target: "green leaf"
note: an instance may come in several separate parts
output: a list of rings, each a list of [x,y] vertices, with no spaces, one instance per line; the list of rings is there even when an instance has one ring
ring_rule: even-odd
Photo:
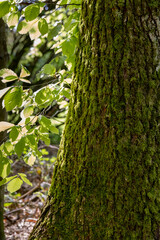
[[[40,138],[46,145],[50,145],[50,139],[48,134],[42,134],[41,133]]]
[[[51,124],[51,123],[50,119],[49,119],[44,116],[40,116],[39,119],[39,123],[45,128],[49,129],[49,128]]]
[[[25,77],[30,76],[30,73],[27,69],[27,68],[22,65],[21,64],[21,69],[20,78],[24,78]]]
[[[13,109],[17,106],[20,107],[22,103],[22,89],[20,87],[16,87],[14,88],[13,88],[5,95],[4,100],[4,104],[7,111],[11,111]]]
[[[21,138],[19,142],[15,145],[15,152],[17,153],[18,157],[20,157],[24,150],[25,144],[25,138]]]
[[[44,35],[48,32],[48,25],[46,20],[44,19],[40,19],[40,21],[38,23],[38,27],[41,34]]]
[[[24,20],[22,21],[18,24],[18,26],[17,31],[21,34],[25,34],[29,32],[29,31],[33,26],[36,22],[35,20],[31,21],[32,22],[27,22]]]
[[[59,130],[53,125],[52,124],[49,128],[50,131],[55,134],[59,134]]]
[[[66,91],[68,90],[63,89],[62,92],[63,95],[68,99],[70,99],[70,90]]]
[[[31,21],[38,17],[38,16],[40,12],[40,8],[39,4],[32,4],[30,5],[25,8],[25,13],[24,11],[26,21]]]
[[[27,138],[30,144],[32,145],[36,145],[35,136],[36,135],[31,134],[33,135],[28,135]]]
[[[29,180],[28,178],[27,180],[26,174],[22,173],[18,173],[22,180],[29,185],[32,186],[32,184]]]
[[[1,159],[0,160],[0,176],[3,178],[5,178],[9,175],[11,168],[9,160],[7,158],[3,158]]]
[[[79,12],[75,11],[77,12],[75,12],[69,16],[70,17],[66,19],[65,22],[64,26],[66,31],[68,32],[69,31],[74,27],[77,25],[78,25],[79,16]]]
[[[7,76],[6,78],[1,81],[4,83],[5,83],[17,80],[18,78],[14,76]]]
[[[6,68],[0,70],[0,77],[1,77],[3,78],[2,82],[6,83],[5,82],[13,81],[17,79],[18,79],[18,77],[16,73],[9,69],[4,69]]]
[[[67,4],[67,0],[62,0],[60,3],[61,5],[66,4]]]
[[[13,71],[9,69],[5,68],[3,69],[1,69],[0,72],[0,77],[4,78],[11,75],[16,76],[18,78],[17,74]]]
[[[23,21],[19,23],[17,30],[17,32],[18,30],[20,34],[25,34],[29,32],[29,37],[30,35],[31,40],[33,40],[39,37],[41,34],[38,28],[38,21],[36,18],[35,20],[28,22],[27,23],[24,19]]]
[[[17,138],[19,134],[19,130],[18,132],[17,127],[13,126],[15,127],[12,127],[12,129],[9,134],[9,138],[14,142]]]
[[[19,20],[20,13],[18,12],[14,13],[13,13],[8,17],[8,21],[7,22],[9,27],[13,27],[17,25]]]
[[[59,134],[59,130],[53,125],[52,121],[44,116],[40,116],[39,118],[39,122],[43,128],[44,130],[45,128],[51,131],[52,133]],[[46,138],[46,136],[44,136],[42,137],[46,140],[41,139],[45,142],[45,141],[49,142]]]
[[[25,118],[27,118],[31,115],[32,115],[34,110],[33,106],[28,106],[24,109],[23,114]]]
[[[55,69],[54,65],[50,64],[46,64],[43,66],[42,73],[46,74],[51,75],[55,74],[56,69]]]
[[[4,143],[4,147],[5,149],[7,154],[11,153],[13,150],[13,146],[10,142],[6,142]]]
[[[36,103],[40,104],[45,103],[48,99],[48,90],[47,92],[45,88],[43,89],[42,89],[39,91],[38,92],[36,95],[35,99]]]
[[[27,118],[26,117],[25,124],[25,125],[30,124],[32,124],[33,126],[34,122],[35,124],[38,118],[38,116],[31,116]],[[27,127],[27,126],[26,125],[26,127]]]
[[[7,186],[7,190],[11,193],[12,193],[20,189],[20,188],[23,183],[23,181],[19,178],[15,177],[17,178],[15,178],[9,182]]]
[[[82,2],[82,0],[68,0],[68,2],[66,3],[71,4],[81,4]]]
[[[62,26],[62,24],[58,23],[60,24],[56,24],[58,25],[53,28],[49,30],[48,39],[50,42],[51,38],[52,40],[54,36],[55,38],[61,30]]]
[[[64,54],[68,57],[69,57],[74,54],[77,43],[77,38],[73,36],[71,38],[67,39],[61,44],[63,53]]]
[[[6,178],[5,178],[1,181],[0,182],[0,186],[1,186],[7,183],[16,177],[17,175],[13,176],[10,177]]]
[[[9,13],[10,5],[11,5],[9,1],[0,1],[0,18],[4,16],[8,13]]]
[[[10,88],[11,88],[13,87],[8,87],[6,88],[5,88],[1,90],[0,91],[0,99],[4,94],[5,96],[5,93],[9,91]]]

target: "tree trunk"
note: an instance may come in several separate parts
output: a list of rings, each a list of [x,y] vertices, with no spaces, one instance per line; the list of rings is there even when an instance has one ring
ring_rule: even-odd
[[[157,231],[160,220],[160,135],[159,127],[160,111],[160,51],[160,19],[160,1],[146,0],[83,0],[82,9],[82,18],[80,28],[79,48],[77,52],[75,72],[72,87],[72,93],[67,120],[55,168],[48,198],[41,215],[29,239],[33,240],[57,240],[108,240],[112,239],[133,240],[148,240],[159,239]]]
[[[5,68],[7,64],[8,57],[7,50],[6,42],[5,29],[5,25],[4,21],[0,18],[0,69]],[[0,239],[3,240],[5,239],[4,228],[3,220],[4,202],[4,186],[0,186]],[[0,121],[5,121],[6,119],[6,112],[4,108],[2,108],[2,99],[0,99]],[[0,144],[1,144],[5,136],[4,133],[0,132]],[[5,86],[0,80],[0,90],[4,88]],[[1,176],[0,179],[1,180],[2,180]]]

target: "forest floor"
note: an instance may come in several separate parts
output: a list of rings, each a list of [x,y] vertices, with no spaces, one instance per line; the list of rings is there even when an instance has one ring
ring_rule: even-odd
[[[14,194],[9,194],[6,190],[5,195],[5,205],[4,220],[6,240],[27,240],[39,216],[44,203],[47,197],[47,194],[50,186],[53,169],[53,163],[48,160],[40,164],[38,160],[34,167],[31,167],[24,163],[25,162],[21,160],[17,161],[13,168],[13,175],[18,173],[25,173],[30,181],[33,183],[32,187],[24,183],[21,188],[18,192]]]

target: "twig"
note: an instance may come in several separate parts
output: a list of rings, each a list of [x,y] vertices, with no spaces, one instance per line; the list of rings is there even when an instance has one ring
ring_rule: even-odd
[[[69,4],[64,4],[60,5],[62,4],[57,4],[58,1],[53,2],[47,1],[40,2],[36,1],[34,3],[39,3],[52,4],[58,5],[60,7],[64,7],[72,5],[79,6],[82,4],[73,3]],[[30,5],[33,3],[28,2],[23,2],[19,3],[19,5]]]
[[[38,151],[39,149],[48,148],[55,149],[59,150],[59,148],[55,146],[49,145],[42,145],[38,147]]]
[[[29,195],[40,187],[41,181],[38,185],[33,188],[23,195],[16,200],[18,201],[24,198],[28,195]]]
[[[4,214],[5,218],[8,214],[9,215],[16,212],[23,211],[23,208],[18,208],[16,209],[15,209]]]

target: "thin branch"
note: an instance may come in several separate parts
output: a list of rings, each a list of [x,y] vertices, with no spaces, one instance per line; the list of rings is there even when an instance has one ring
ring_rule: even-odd
[[[51,4],[55,4],[59,6],[60,7],[66,7],[71,5],[75,6],[73,5],[77,6],[80,6],[81,4],[74,3],[68,4],[64,4],[60,5],[62,4],[57,4],[58,1],[52,2],[49,1],[39,2],[38,1],[33,3],[39,3]],[[22,2],[20,3],[18,4],[20,5],[31,5],[32,3]]]
[[[32,193],[36,190],[39,189],[42,181],[41,182],[37,184],[34,188],[31,189],[26,193],[20,197],[18,198],[16,202],[24,198]]]
[[[59,150],[59,147],[51,145],[42,145],[38,147],[38,150],[45,148],[55,149],[54,150],[56,149],[57,150]]]
[[[18,208],[16,209],[15,209],[11,211],[5,213],[4,216],[5,218],[8,214],[9,215],[16,212],[23,211],[23,208]]]
[[[61,5],[57,4],[59,7],[66,7],[71,5],[80,6],[82,5],[80,4],[73,3],[71,4],[62,4],[64,5],[59,4]],[[50,4],[52,4],[51,2]]]

